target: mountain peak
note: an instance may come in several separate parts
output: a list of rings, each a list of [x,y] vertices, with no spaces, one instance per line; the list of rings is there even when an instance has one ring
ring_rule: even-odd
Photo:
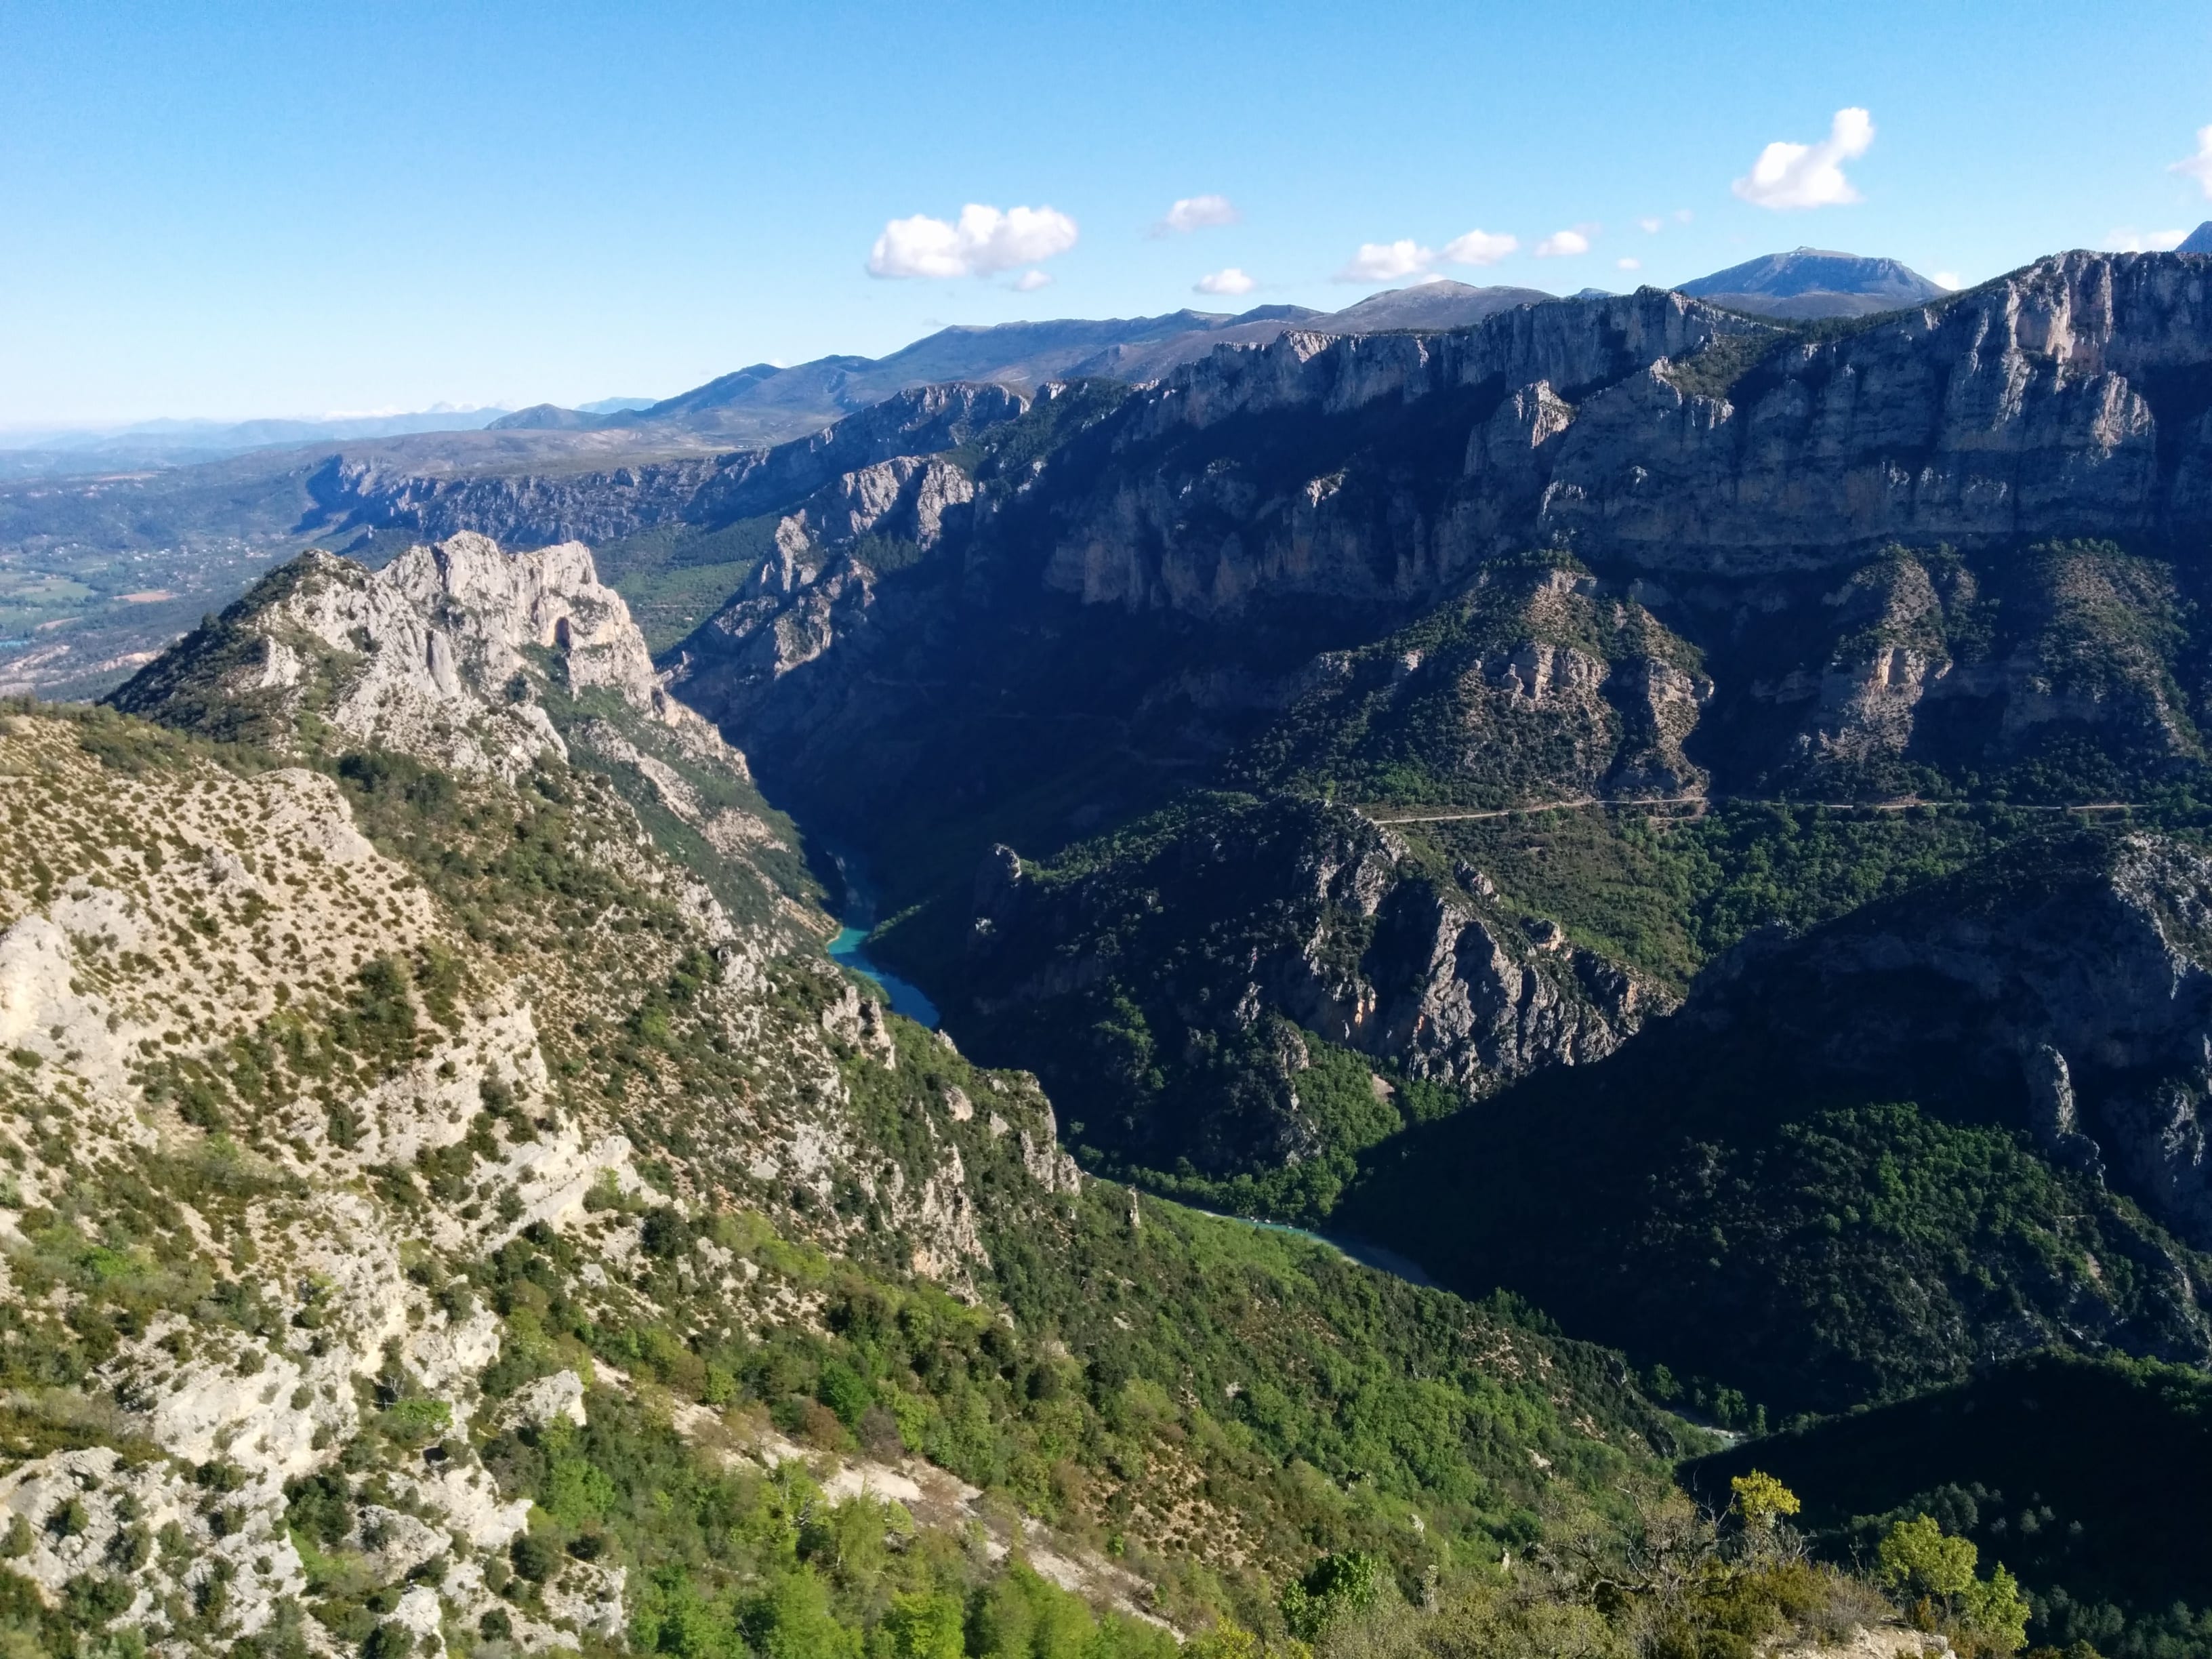
[[[2202,223],[2172,251],[2179,252],[2192,254],[2212,254],[2212,219]]]
[[[1677,291],[1734,309],[1793,319],[1862,315],[1923,303],[1942,296],[1948,290],[1897,260],[1802,246],[1792,251],[1765,255],[1678,285]]]
[[[1310,325],[1316,331],[1334,333],[1381,332],[1406,330],[1446,331],[1470,326],[1487,317],[1523,305],[1540,303],[1556,297],[1545,291],[1511,286],[1481,287],[1444,278],[1377,293],[1334,313],[1313,319]]]
[[[620,595],[599,584],[590,551],[576,542],[510,555],[482,534],[462,532],[434,545],[416,545],[377,572],[328,552],[311,549],[271,573],[234,605],[179,642],[114,694],[117,708],[162,721],[283,748],[309,708],[331,728],[360,741],[405,750],[462,772],[514,775],[547,750],[565,755],[565,744],[524,688],[547,678],[541,653],[553,653],[562,692],[604,689],[639,713],[669,724],[703,725],[660,692],[644,641]]]

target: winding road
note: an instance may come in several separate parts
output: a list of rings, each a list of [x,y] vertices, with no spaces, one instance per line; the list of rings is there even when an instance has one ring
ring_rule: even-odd
[[[1594,807],[1607,810],[1660,810],[1687,807],[1694,817],[1716,805],[1741,805],[1807,809],[1901,812],[1923,807],[1933,810],[1964,810],[1983,805],[2004,805],[2014,811],[2093,813],[2139,810],[2145,803],[2115,801],[2051,805],[1931,800],[1909,796],[1881,801],[1830,801],[1773,798],[1687,796],[1625,799],[1584,797],[1501,808],[1394,813],[1390,808],[1357,809],[1374,824],[1388,825],[1494,819],[1538,815],[1558,811]]]

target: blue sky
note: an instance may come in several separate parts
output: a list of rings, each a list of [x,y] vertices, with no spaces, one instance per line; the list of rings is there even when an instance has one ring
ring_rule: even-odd
[[[1336,281],[1371,243],[1370,271],[1419,261],[1445,276],[1563,291],[1683,280],[1757,253],[1806,244],[1890,256],[1972,283],[2051,250],[2185,228],[2212,215],[2211,185],[2175,170],[2212,122],[2212,9],[2199,3],[1771,6],[1082,3],[915,5],[469,4],[0,3],[0,427],[194,415],[226,418],[670,393],[748,362],[887,351],[943,324],[1294,302],[1333,309],[1391,283]],[[1802,165],[1778,194],[1858,199],[1788,210],[1735,193],[1769,143],[1823,141],[1843,137],[1842,183]],[[1073,245],[976,276],[871,276],[870,255],[892,221],[939,220],[893,235],[879,268],[944,270],[1058,247],[1068,234]],[[1237,221],[1157,234],[1172,203],[1219,196]],[[1476,229],[1517,246],[1486,267],[1446,263],[1443,251]],[[963,244],[951,228],[969,203],[1031,217]],[[1193,292],[1200,277],[1233,268],[1255,285],[1222,299]],[[1568,230],[1589,251],[1539,258],[1535,247]]]

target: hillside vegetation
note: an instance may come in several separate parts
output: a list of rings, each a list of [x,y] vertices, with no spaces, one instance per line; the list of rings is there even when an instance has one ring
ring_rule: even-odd
[[[695,743],[688,775],[637,744],[656,738],[617,678],[590,694],[587,650],[619,642],[611,615],[501,675],[495,625],[463,650],[437,720],[380,677],[379,633],[331,647],[304,718],[262,698],[248,747],[112,714],[17,707],[0,732],[0,964],[13,1057],[0,1079],[7,1118],[4,1569],[12,1638],[53,1651],[406,1652],[604,1651],[1161,1655],[1178,1631],[1282,1645],[1334,1626],[1329,1562],[1371,1562],[1392,1607],[1442,1592],[1510,1621],[1617,1620],[1584,1592],[1501,1577],[1501,1564],[1569,1526],[1616,1549],[1666,1504],[1669,1461],[1711,1443],[1653,1403],[1614,1356],[1568,1340],[1523,1304],[1412,1288],[1306,1243],[1191,1214],[1076,1172],[1033,1079],[973,1066],[941,1039],[886,1014],[817,956],[773,819],[734,866],[696,789],[743,766]],[[149,681],[173,707],[226,708],[227,686],[261,684],[296,581],[228,616]],[[572,736],[503,760],[518,707]],[[1832,1585],[1754,1609],[1760,1629],[1832,1605]]]

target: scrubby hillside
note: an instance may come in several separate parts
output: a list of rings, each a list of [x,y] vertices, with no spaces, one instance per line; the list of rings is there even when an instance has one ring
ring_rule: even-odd
[[[816,951],[824,929],[785,824],[748,793],[744,761],[640,678],[637,633],[578,549],[517,557],[468,538],[408,554],[380,574],[311,555],[178,647],[118,698],[165,719],[21,706],[0,732],[0,1103],[5,1139],[0,1620],[50,1651],[500,1653],[549,1650],[939,1654],[945,1628],[1013,1659],[1017,1629],[1053,1629],[1051,1655],[1158,1653],[1168,1624],[1285,1629],[1278,1593],[1326,1551],[1367,1550],[1407,1586],[1486,1572],[1571,1512],[1611,1534],[1697,1434],[1646,1401],[1613,1357],[1561,1338],[1525,1310],[1398,1285],[1314,1245],[1192,1215],[1079,1174],[1034,1079],[971,1066],[945,1040],[891,1017]]]

